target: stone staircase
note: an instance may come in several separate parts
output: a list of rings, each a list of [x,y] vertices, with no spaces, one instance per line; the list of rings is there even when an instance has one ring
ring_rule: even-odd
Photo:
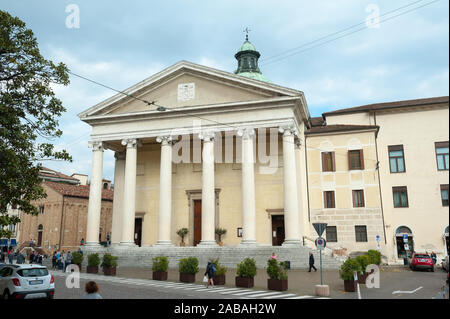
[[[205,247],[166,247],[162,248],[158,247],[129,247],[125,248],[118,246],[105,248],[101,247],[95,248],[84,246],[83,249],[85,257],[88,253],[97,252],[101,255],[105,253],[109,253],[118,257],[118,267],[125,267],[150,268],[152,265],[152,257],[165,256],[169,258],[169,268],[178,268],[178,263],[180,259],[190,257],[196,257],[199,261],[199,266],[204,267],[210,259],[219,259],[220,263],[228,268],[233,269],[237,268],[237,264],[248,257],[255,259],[257,267],[261,269],[265,268],[268,260],[274,252],[277,256],[279,261],[290,261],[290,269],[307,269],[309,264],[309,252],[312,251],[315,258],[315,266],[318,267],[320,262],[319,257],[319,251],[305,246],[288,247],[278,246],[276,247],[259,245],[252,247],[241,247],[237,246],[233,247],[228,246],[207,248]],[[322,264],[324,269],[338,269],[344,260],[326,254],[322,254]],[[87,263],[87,258],[85,258],[83,263]]]

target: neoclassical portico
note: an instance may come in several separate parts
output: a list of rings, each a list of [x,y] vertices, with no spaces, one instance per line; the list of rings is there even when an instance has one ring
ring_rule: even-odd
[[[144,103],[119,94],[80,114],[80,118],[92,126],[92,149],[91,195],[89,203],[87,245],[98,245],[99,196],[101,192],[103,167],[103,149],[110,149],[115,152],[114,203],[112,234],[113,246],[126,248],[135,246],[135,219],[141,215],[145,216],[143,224],[143,245],[158,248],[178,246],[177,229],[190,226],[193,218],[186,194],[201,189],[201,196],[194,200],[196,207],[201,213],[201,230],[189,229],[202,234],[198,247],[217,247],[216,227],[228,229],[224,245],[244,247],[271,243],[272,231],[266,210],[280,210],[284,213],[285,235],[284,247],[301,245],[304,214],[298,195],[302,187],[297,179],[306,173],[297,161],[295,147],[301,139],[308,114],[306,103],[302,92],[208,68],[183,61],[127,90],[131,94],[137,95],[146,100],[153,100],[153,96],[167,94],[169,100],[160,99],[165,108],[149,107],[142,108]],[[179,143],[180,137],[188,137],[190,163],[174,164],[173,157],[174,144]],[[261,173],[264,164],[258,154],[265,148],[282,152],[270,156],[281,162],[274,166],[274,174]],[[223,138],[231,135],[233,148],[231,157],[233,161],[224,163],[222,158]],[[261,145],[261,133],[275,130],[275,140],[281,146]],[[201,150],[200,163],[195,163],[196,153],[195,141],[199,141]],[[174,89],[177,99],[169,98]]]

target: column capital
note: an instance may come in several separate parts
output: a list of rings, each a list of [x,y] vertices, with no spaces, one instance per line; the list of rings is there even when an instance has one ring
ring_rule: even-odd
[[[248,139],[252,138],[255,134],[255,129],[251,127],[246,127],[248,128],[243,128],[238,130],[237,133],[237,135],[242,137],[242,139]]]
[[[199,133],[198,137],[205,142],[214,142],[215,132],[211,131],[206,131],[204,132]]]
[[[283,137],[292,136],[296,136],[298,137],[300,135],[298,129],[293,126],[285,126],[283,127],[279,127],[279,129],[278,129],[281,134],[283,134]]]
[[[166,136],[158,136],[156,139],[157,142],[162,144],[163,145],[168,145],[168,144],[172,145],[173,143],[173,137],[169,135],[164,135]]]
[[[89,141],[88,144],[89,147],[93,149],[93,151],[104,151],[104,143],[101,141]]]
[[[128,148],[137,148],[138,144],[138,140],[136,139],[131,138],[127,139],[123,139],[121,142],[122,145],[127,147]]]

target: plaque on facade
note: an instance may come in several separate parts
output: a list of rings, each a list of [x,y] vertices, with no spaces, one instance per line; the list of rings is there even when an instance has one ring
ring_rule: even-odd
[[[195,98],[195,83],[183,83],[178,85],[178,101],[186,101],[191,100]]]

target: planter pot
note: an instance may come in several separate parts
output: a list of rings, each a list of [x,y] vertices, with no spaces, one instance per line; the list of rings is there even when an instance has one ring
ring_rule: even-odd
[[[358,283],[361,284],[365,284],[366,282],[367,276],[368,278],[369,273],[364,273],[366,274],[358,275]]]
[[[195,281],[195,274],[185,273],[180,273],[180,282],[190,283],[194,283]]]
[[[223,242],[218,242],[219,247],[220,246],[223,246]]]
[[[103,267],[103,269],[104,275],[109,276],[115,276],[116,274],[116,267]]]
[[[271,290],[282,291],[286,291],[288,288],[288,280],[269,279],[268,280],[268,289]]]
[[[163,281],[167,280],[168,274],[168,272],[156,271],[154,271],[152,277],[153,280],[158,280]]]
[[[355,292],[356,290],[356,286],[357,282],[353,280],[344,280],[344,290],[347,292]]]
[[[180,247],[185,247],[185,243],[183,242],[181,242],[180,245]]]
[[[214,284],[217,285],[225,285],[226,277],[225,275],[218,275],[220,276],[216,276],[212,277],[214,278]]]
[[[254,278],[236,277],[235,279],[235,283],[236,287],[251,288],[254,286]]]
[[[98,266],[87,266],[86,271],[88,273],[92,273],[97,274],[98,272]]]

